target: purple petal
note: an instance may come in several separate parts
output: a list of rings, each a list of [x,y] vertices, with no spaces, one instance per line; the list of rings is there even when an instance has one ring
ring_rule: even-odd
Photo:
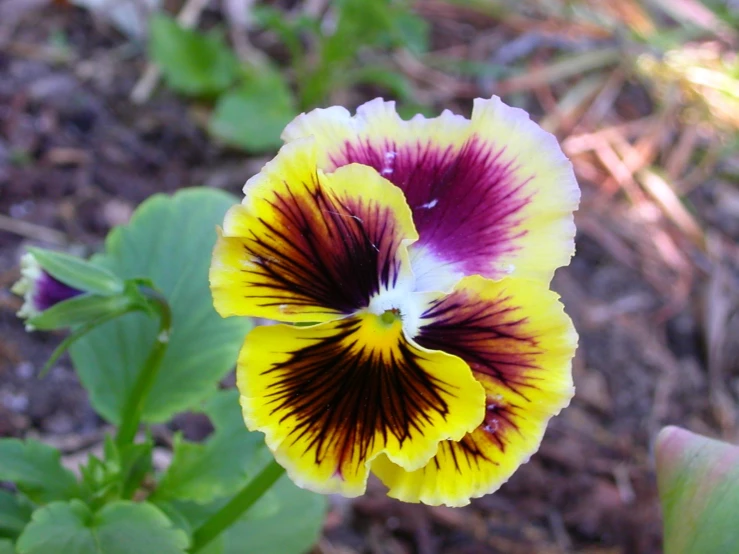
[[[40,275],[37,280],[32,300],[35,308],[39,313],[63,301],[82,294],[82,291],[69,286],[56,279],[46,272],[42,270]]]

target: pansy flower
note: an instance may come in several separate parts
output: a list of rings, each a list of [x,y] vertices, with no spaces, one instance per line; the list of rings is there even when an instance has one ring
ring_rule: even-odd
[[[21,259],[21,279],[14,284],[11,290],[13,293],[23,297],[24,302],[17,315],[24,319],[32,319],[52,307],[64,301],[80,295],[84,292],[62,282],[43,269],[32,253],[25,253]],[[34,328],[28,325],[29,331]]]
[[[268,446],[296,483],[310,490],[355,496],[364,492],[370,471],[387,485],[391,496],[407,501],[458,506],[498,488],[538,447],[548,420],[568,403],[573,393],[570,364],[578,338],[556,295],[547,289],[554,269],[567,263],[574,249],[573,213],[580,196],[572,169],[553,136],[543,131],[522,112],[494,99],[476,101],[470,121],[446,111],[438,118],[401,120],[390,101],[374,100],[358,108],[356,116],[337,106],[298,116],[282,133],[287,145],[244,187],[245,200],[228,211],[214,251],[210,277],[215,307],[220,314],[260,317],[283,323],[255,328],[247,337],[239,357],[237,376],[245,422],[250,429],[264,432]]]

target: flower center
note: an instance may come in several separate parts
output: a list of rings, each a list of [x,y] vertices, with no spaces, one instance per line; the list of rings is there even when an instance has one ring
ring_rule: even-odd
[[[400,311],[398,308],[392,308],[383,312],[380,317],[381,321],[385,324],[389,326],[399,319],[402,319]]]
[[[366,311],[375,315],[384,326],[389,327],[401,322],[402,327],[408,338],[412,338],[417,334],[420,323],[420,316],[423,310],[423,299],[407,287],[382,291],[371,299]]]

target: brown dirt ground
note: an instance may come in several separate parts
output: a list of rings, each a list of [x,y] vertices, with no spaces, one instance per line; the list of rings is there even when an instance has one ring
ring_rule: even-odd
[[[554,283],[582,336],[574,370],[578,393],[571,406],[552,422],[540,450],[500,491],[459,510],[408,505],[387,499],[376,482],[365,497],[351,501],[335,498],[317,553],[346,553],[648,553],[661,552],[661,525],[652,451],[656,431],[666,424],[678,424],[700,432],[736,441],[739,368],[736,345],[729,340],[738,330],[739,190],[724,174],[737,174],[737,158],[720,158],[713,172],[691,173],[697,164],[671,155],[678,145],[692,141],[686,157],[693,160],[719,140],[708,130],[693,131],[680,118],[681,102],[657,108],[647,87],[630,74],[611,69],[603,74],[611,79],[584,107],[552,123],[575,165],[584,194],[578,222],[577,254],[570,266],[558,273]],[[97,440],[102,423],[93,412],[66,359],[41,381],[34,376],[61,337],[47,334],[27,335],[14,315],[20,303],[6,290],[18,276],[18,260],[25,244],[71,247],[84,254],[97,248],[110,227],[125,222],[136,205],[151,194],[200,184],[235,191],[264,161],[219,147],[199,128],[196,108],[161,87],[144,106],[134,106],[127,97],[145,65],[141,51],[83,10],[55,4],[25,14],[9,29],[0,25],[0,249],[0,436],[41,436],[74,452]],[[444,2],[422,3],[424,13],[434,24],[435,47],[459,58],[499,50],[525,31],[531,42],[524,55],[534,68],[547,62],[554,51],[575,51],[612,40],[611,35],[580,33],[553,20],[481,18]],[[577,77],[550,84],[444,79],[408,65],[423,96],[438,106],[468,111],[471,97],[499,92],[524,104],[538,120],[557,113],[557,103]],[[632,177],[646,163],[667,169],[672,182],[682,183],[682,200],[690,205],[688,224]],[[356,105],[368,92],[356,91],[343,100]],[[637,152],[637,162],[619,173],[630,152]],[[67,47],[53,46],[63,33]]]

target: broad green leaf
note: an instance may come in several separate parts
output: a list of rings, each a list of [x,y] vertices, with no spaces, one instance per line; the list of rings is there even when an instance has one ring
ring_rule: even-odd
[[[308,551],[319,537],[326,511],[326,500],[324,496],[300,488],[293,484],[288,477],[283,476],[262,498],[219,538],[208,545],[203,551],[209,554],[241,554],[245,552],[253,552],[261,554],[301,554]],[[179,526],[191,533],[229,500],[225,499],[207,504],[176,501],[162,504],[161,509],[170,515],[173,521],[180,521]],[[183,517],[187,523],[182,522]]]
[[[160,501],[153,499],[151,500],[166,514],[176,527],[184,531],[192,543],[192,536],[195,529],[227,503],[231,499],[222,499],[204,504],[188,501]],[[277,512],[278,500],[271,489],[246,513],[242,516],[243,520],[259,519],[271,516]],[[223,534],[221,534],[196,553],[199,554],[223,554],[224,550]]]
[[[174,19],[162,14],[156,14],[150,20],[150,56],[160,67],[169,85],[178,92],[191,95],[208,95],[220,93],[231,85],[238,73],[239,67],[237,59],[222,39],[214,34],[205,35],[193,30],[183,28]]]
[[[175,526],[185,532],[192,544],[193,523],[202,521],[206,515],[213,513],[215,510],[205,509],[201,506],[194,503],[166,502],[154,502],[164,514],[165,513]],[[197,551],[197,554],[223,554],[223,536],[221,534],[204,547]],[[194,519],[190,511],[191,507],[195,507],[197,515]],[[181,506],[185,506],[184,510]]]
[[[739,447],[704,437],[676,427],[667,427],[661,431],[656,443],[656,454],[658,487],[663,510],[665,554],[725,554],[739,552],[739,527],[736,522],[739,511]]]
[[[191,533],[210,516],[214,514],[231,500],[229,496],[206,503],[199,503],[191,501],[176,500],[160,502],[153,498],[153,501],[166,513],[173,509],[188,520],[188,526],[180,526]],[[260,520],[271,517],[279,511],[281,501],[273,488],[269,490],[243,515],[243,519],[254,520]],[[237,493],[239,489],[234,489],[231,494]]]
[[[0,539],[0,554],[16,554],[16,549],[15,551],[14,545],[12,541],[8,539]]]
[[[21,502],[19,498],[7,491],[0,489],[0,537],[17,537],[31,518],[32,508],[26,503]]]
[[[106,251],[94,260],[125,278],[149,277],[167,298],[173,313],[173,331],[157,378],[145,405],[143,416],[145,422],[165,422],[176,413],[190,409],[212,394],[217,383],[233,366],[244,337],[252,323],[246,318],[221,318],[213,308],[208,282],[208,271],[217,225],[221,224],[226,210],[238,201],[232,196],[219,190],[194,188],[181,191],[172,196],[155,195],[139,207],[128,225],[113,230],[106,241]],[[93,406],[108,421],[118,424],[127,397],[157,333],[158,321],[139,313],[132,313],[112,321],[92,331],[73,345],[70,352],[82,382],[89,392]]]
[[[212,501],[206,502],[199,502],[177,498],[169,500],[157,495],[152,495],[149,499],[163,510],[181,528],[191,535],[198,526],[228,503],[239,490],[249,483],[249,479],[242,483],[237,488],[233,488],[228,496],[222,496]],[[275,492],[274,488],[266,491],[242,517],[246,519],[255,520],[270,517],[276,513],[280,505],[280,500]],[[262,463],[256,468],[250,468],[250,474],[257,474],[266,463]],[[258,458],[264,458],[271,455],[265,449]]]
[[[251,77],[239,87],[222,95],[219,99],[209,124],[210,133],[229,144],[249,151],[263,151],[278,148],[282,143],[280,135],[285,126],[296,116],[297,112],[292,94],[281,74],[272,70],[266,70]]]
[[[21,441],[16,439],[1,439],[0,444],[0,480],[15,483],[22,492],[35,502],[44,503],[56,500],[73,498],[80,495],[80,488],[74,475],[60,464],[60,453],[55,449],[34,440]]]
[[[265,451],[263,434],[249,432],[246,428],[240,411],[238,391],[233,390],[216,393],[206,404],[203,410],[210,418],[215,428],[213,434],[203,443],[193,443],[185,441],[180,436],[176,438],[172,463],[162,478],[153,496],[157,500],[178,499],[206,503],[218,498],[230,496],[242,487],[264,459]]]
[[[107,270],[80,258],[59,252],[31,247],[29,251],[44,270],[60,281],[76,289],[101,295],[115,295],[121,293],[124,288],[123,280]]]
[[[176,528],[180,529],[185,532],[188,537],[191,538],[193,530],[191,522],[186,515],[182,513],[176,503],[155,501],[151,502],[164,513]]]
[[[94,514],[82,501],[74,500],[70,502],[55,502],[34,512],[32,521],[20,537],[16,546],[18,554],[139,554],[147,553],[166,554],[184,554],[189,542],[185,533],[173,527],[172,522],[157,508],[151,504],[119,501],[107,505]]]
[[[244,518],[238,521],[223,535],[224,545],[223,554],[241,554],[245,552],[252,552],[262,554],[305,554],[316,543],[320,535],[327,508],[325,496],[302,489],[293,484],[287,476],[283,476],[270,491],[275,493],[279,503],[277,510],[269,517],[257,519]]]
[[[167,514],[178,527],[184,530],[191,536],[199,526],[230,502],[235,494],[248,484],[248,479],[237,488],[233,488],[228,496],[224,496],[209,502],[196,502],[189,500],[176,499],[166,500],[156,495],[152,495],[149,499]],[[276,486],[265,492],[248,511],[243,514],[241,520],[262,520],[274,516],[281,507],[282,500]],[[267,463],[263,459],[261,464],[250,473],[256,475]],[[272,456],[264,449],[260,458],[267,458]]]
[[[43,377],[63,353],[70,349],[72,345],[88,333],[107,322],[121,316],[129,311],[134,311],[137,307],[131,304],[128,310],[122,311],[113,311],[103,314],[99,318],[90,320],[83,324],[76,326],[62,341],[55,349],[44,365],[38,377]]]

